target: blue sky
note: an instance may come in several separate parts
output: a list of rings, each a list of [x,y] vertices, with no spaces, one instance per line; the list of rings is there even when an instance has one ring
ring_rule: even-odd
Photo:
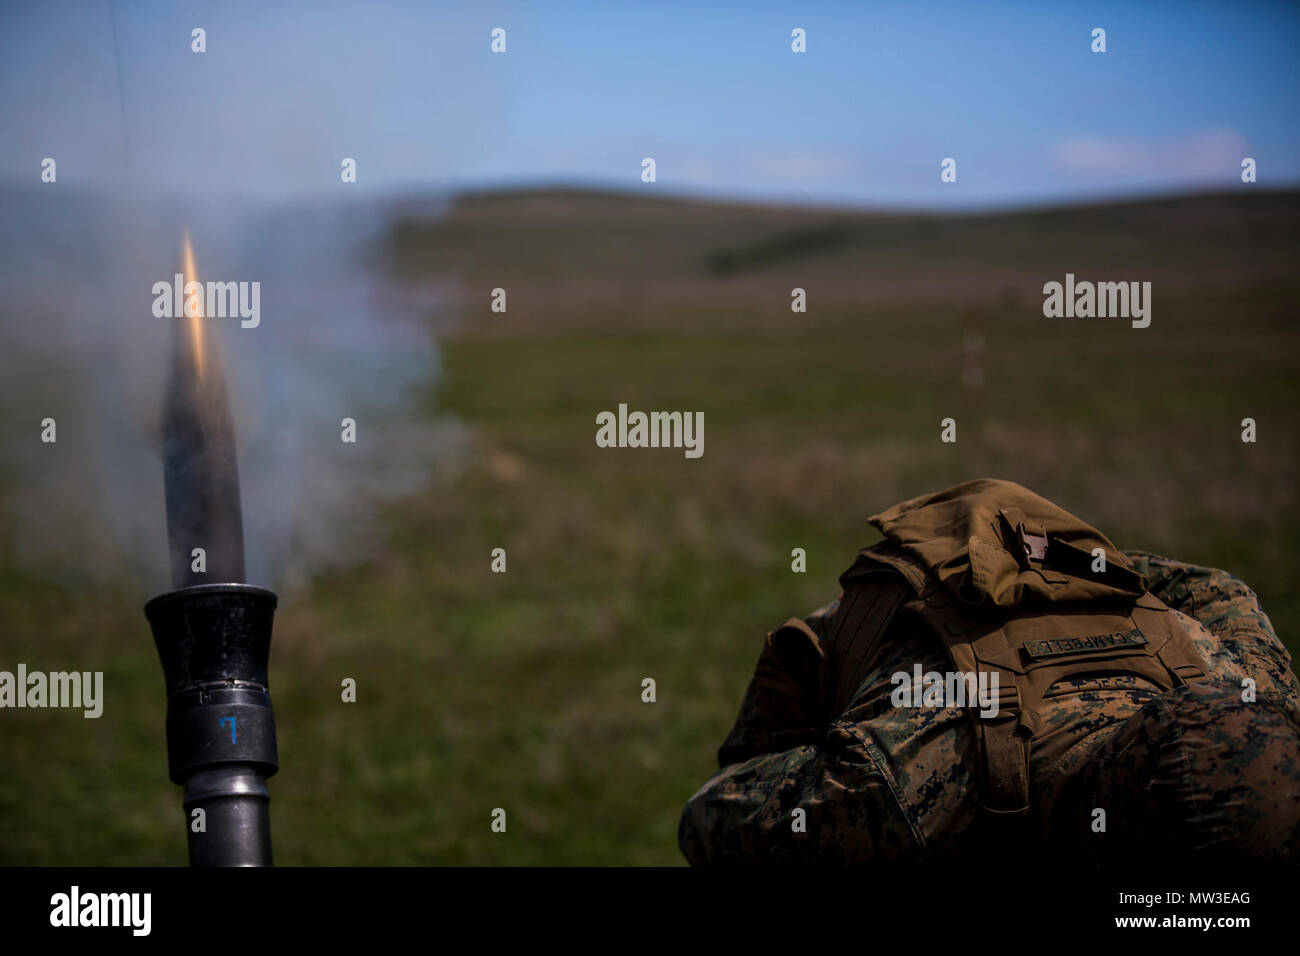
[[[1209,188],[1240,188],[1240,158],[1253,156],[1264,186],[1300,182],[1299,6],[1281,3],[603,3],[461,4],[374,2],[75,2],[6,3],[0,19],[0,180],[36,183],[42,157],[56,157],[60,183],[115,190],[264,200],[339,193],[383,195],[446,186],[554,183],[831,204],[946,207],[1011,205]],[[346,155],[358,161],[358,183],[342,185],[338,163]],[[942,158],[957,159],[957,183],[939,182]],[[658,183],[640,183],[641,159],[656,159]],[[507,53],[488,50],[493,27],[507,29]],[[206,29],[208,52],[190,52],[190,29]],[[790,30],[806,29],[808,53],[791,53]],[[1092,28],[1107,29],[1107,53],[1090,52]]]

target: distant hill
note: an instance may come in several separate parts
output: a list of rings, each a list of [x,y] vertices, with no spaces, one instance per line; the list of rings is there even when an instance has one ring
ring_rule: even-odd
[[[616,286],[623,289],[654,285],[661,294],[668,279],[689,285],[725,283],[738,294],[772,281],[818,284],[822,297],[852,300],[918,296],[949,297],[952,283],[965,281],[982,296],[1039,294],[1042,282],[1072,272],[1083,278],[1154,280],[1165,286],[1234,284],[1239,281],[1292,281],[1300,248],[1300,191],[1241,191],[996,213],[953,214],[847,211],[649,197],[621,193],[553,190],[466,193],[454,201],[442,217],[400,216],[390,242],[394,266],[407,274],[450,269],[468,277],[508,279],[547,288]]]

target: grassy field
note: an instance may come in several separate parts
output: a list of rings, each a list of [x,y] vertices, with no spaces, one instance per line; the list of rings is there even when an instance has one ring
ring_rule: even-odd
[[[471,430],[469,450],[381,515],[378,547],[282,599],[271,659],[282,771],[272,781],[275,853],[280,864],[680,864],[675,831],[681,804],[711,772],[766,630],[837,596],[836,577],[876,535],[866,519],[897,501],[979,475],[1016,479],[1102,528],[1119,544],[1229,569],[1253,586],[1295,655],[1300,621],[1292,548],[1300,536],[1298,499],[1300,194],[1258,193],[954,218],[748,207],[558,192],[468,196],[440,220],[402,222],[375,258],[411,282],[456,279],[455,308],[435,316],[444,367],[436,389],[419,398],[421,416],[459,419]],[[125,584],[74,591],[21,570],[12,539],[0,570],[0,662],[104,670],[111,697],[105,719],[87,722],[53,710],[0,713],[0,864],[176,864],[186,859],[179,790],[165,779],[162,681],[136,593]],[[1041,315],[1041,284],[1072,272],[1081,279],[1153,281],[1152,326],[1140,331],[1117,319],[1048,320]],[[668,449],[606,450],[594,445],[595,414],[626,401],[631,409],[703,411],[705,455],[696,461]],[[974,315],[984,328],[986,388],[981,396],[962,392],[962,324]],[[958,443],[940,443],[940,419],[958,419]],[[339,682],[357,678],[358,703],[340,703]],[[808,573],[790,572],[793,547],[807,549]],[[508,573],[490,573],[490,552],[506,548]],[[507,289],[508,312],[490,312],[491,289]],[[794,286],[807,289],[808,313],[790,312]],[[507,833],[490,832],[494,807],[508,810]],[[1242,418],[1257,420],[1258,442],[1241,442]],[[657,681],[657,703],[640,702],[644,677]]]

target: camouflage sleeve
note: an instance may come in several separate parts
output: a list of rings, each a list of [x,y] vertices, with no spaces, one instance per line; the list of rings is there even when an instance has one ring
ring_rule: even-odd
[[[1300,687],[1293,672],[1291,655],[1276,633],[1252,589],[1226,571],[1188,564],[1143,551],[1125,551],[1138,571],[1146,577],[1150,591],[1168,606],[1196,620],[1214,636],[1215,642],[1199,647],[1209,659],[1213,670],[1220,661],[1232,661],[1254,679],[1259,693],[1292,701],[1290,706],[1300,706]]]
[[[862,727],[850,721],[836,720],[827,728],[823,709],[818,720],[771,693],[772,675],[764,672],[772,641],[770,635],[734,726],[719,752],[720,770],[687,802],[679,826],[679,847],[692,866],[787,864],[818,865],[899,859],[917,846],[912,827],[896,793],[894,777],[884,771],[885,757]],[[839,604],[838,599],[803,619],[810,630],[823,641]]]
[[[1187,564],[1146,552],[1126,551],[1137,570],[1147,578],[1150,590],[1167,605],[1196,619],[1214,633],[1223,636],[1236,632],[1258,633],[1271,641],[1280,643],[1268,617],[1262,609],[1256,596],[1245,584],[1225,571]]]
[[[916,852],[917,839],[870,739],[851,724],[836,723],[823,744],[797,746],[781,753],[764,754],[722,769],[687,802],[679,826],[679,847],[693,866],[755,866],[768,864],[843,865],[906,859]]]

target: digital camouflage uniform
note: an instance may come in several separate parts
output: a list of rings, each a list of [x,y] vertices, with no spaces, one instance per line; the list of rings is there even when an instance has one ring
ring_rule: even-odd
[[[850,688],[838,701],[827,673],[845,595],[802,620],[826,651],[824,662],[786,653],[770,634],[733,729],[719,752],[720,769],[686,804],[679,827],[679,848],[693,865],[922,863],[1013,841],[1018,851],[1100,862],[1219,854],[1235,860],[1294,860],[1300,857],[1300,693],[1288,653],[1250,589],[1226,572],[1135,551],[1113,554],[1145,579],[1146,588],[1170,608],[1190,637],[1205,677],[1163,693],[1136,675],[1102,672],[1067,682],[1043,699],[1028,759],[1028,812],[993,816],[982,810],[977,730],[963,707],[894,707],[892,674],[953,669],[950,656],[933,632],[908,615],[896,615],[854,673]],[[1015,485],[987,481],[959,486],[999,494]],[[1248,678],[1254,682],[1254,700],[1243,699]],[[1097,809],[1105,811],[1105,831],[1096,828]],[[795,825],[795,809],[804,810],[802,825]]]

